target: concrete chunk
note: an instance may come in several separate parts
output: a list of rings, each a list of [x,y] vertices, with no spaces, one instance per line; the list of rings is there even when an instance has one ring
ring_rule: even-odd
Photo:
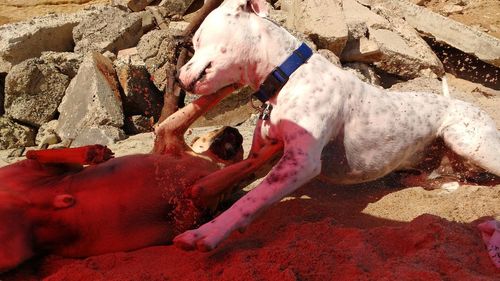
[[[5,74],[0,73],[0,116],[2,116],[3,115],[5,111],[4,110],[4,97],[5,79]]]
[[[123,113],[117,78],[112,63],[109,59],[98,53],[94,52],[87,55],[81,65],[77,75],[71,82],[59,107],[60,114],[58,127],[56,131],[63,141],[76,139],[82,132],[88,128],[102,126],[110,126],[118,128],[123,127]]]
[[[175,39],[170,30],[153,30],[142,37],[137,47],[138,53],[145,63],[146,67],[152,78],[152,80],[155,85],[160,91],[164,91],[167,83],[169,73],[175,70],[176,55],[175,52],[176,47]]]
[[[0,149],[7,149],[21,147],[33,146],[35,143],[36,130],[32,128],[15,123],[13,120],[6,117],[0,117]]]
[[[71,147],[75,147],[95,144],[108,145],[115,143],[126,138],[125,133],[121,129],[111,126],[96,126],[94,127],[84,128],[80,131],[78,135],[71,144]]]
[[[43,124],[55,118],[58,107],[63,97],[70,80],[68,76],[60,72],[56,64],[50,63],[38,58],[31,58],[13,67],[6,78],[5,87],[5,111],[8,116],[24,124],[28,124],[35,127],[39,127]]]
[[[143,10],[154,0],[129,0],[127,4],[127,7],[131,10],[135,12],[138,12]]]
[[[376,5],[380,5],[399,14],[405,18],[406,22],[422,33],[434,38],[439,42],[443,42],[468,54],[472,54],[482,60],[495,66],[500,67],[500,40],[494,37],[458,22],[435,13],[423,7],[418,6],[407,1],[399,0],[371,0]]]
[[[195,0],[162,0],[158,5],[162,7],[165,7],[168,12],[169,15],[184,15],[191,5]]]
[[[328,49],[339,55],[344,47],[348,36],[348,31],[345,23],[340,0],[323,1],[313,0],[293,0],[291,9],[289,11],[287,26],[309,36],[320,49]]]
[[[79,52],[84,54],[91,51],[96,51],[102,53],[109,51],[115,53],[119,50],[129,48],[135,46],[143,34],[142,27],[142,16],[138,13],[129,13],[117,8],[109,7],[103,7],[102,9],[87,18],[75,27],[73,31],[73,38],[75,42],[74,52]]]
[[[379,44],[365,37],[361,37],[361,38],[353,40],[348,41],[345,48],[342,53],[341,57],[343,61],[373,62],[378,61],[382,57],[382,53],[380,49]]]
[[[0,72],[9,72],[11,67],[29,58],[38,57],[44,51],[72,51],[74,46],[72,34],[73,28],[88,14],[83,12],[71,15],[51,15],[33,19],[29,21],[2,25],[0,27]]]

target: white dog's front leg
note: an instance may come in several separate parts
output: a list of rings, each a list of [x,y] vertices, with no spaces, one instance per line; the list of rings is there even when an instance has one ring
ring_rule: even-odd
[[[311,146],[297,146],[285,147],[284,154],[278,163],[265,178],[262,183],[239,200],[230,208],[216,218],[197,229],[188,231],[177,236],[174,240],[175,245],[186,250],[190,250],[197,249],[201,251],[208,251],[213,249],[225,238],[236,229],[243,229],[255,218],[258,213],[279,200],[319,174],[321,169],[320,158],[321,151],[311,151]]]

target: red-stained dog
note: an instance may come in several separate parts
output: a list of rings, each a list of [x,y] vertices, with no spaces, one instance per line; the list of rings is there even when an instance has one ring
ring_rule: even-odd
[[[234,182],[221,181],[218,188],[208,191],[202,202],[194,202],[184,196],[186,189],[199,179],[217,170],[226,164],[242,159],[242,136],[234,129],[228,129],[216,135],[216,139],[207,153],[195,154],[184,141],[183,134],[196,118],[234,90],[230,86],[214,96],[203,97],[172,115],[157,127],[153,153],[113,158],[110,150],[100,145],[58,150],[28,151],[27,159],[0,169],[0,273],[9,270],[37,254],[52,253],[68,257],[82,257],[117,251],[126,251],[148,246],[169,243],[175,236],[202,222],[207,210],[217,204],[221,195],[231,192],[230,188]]]

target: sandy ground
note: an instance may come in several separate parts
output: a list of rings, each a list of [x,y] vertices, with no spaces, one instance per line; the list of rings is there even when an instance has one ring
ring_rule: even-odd
[[[50,13],[71,13],[82,9],[86,6],[99,3],[108,3],[112,0],[0,0],[0,24],[20,21]]]
[[[491,218],[500,219],[500,187],[461,186],[455,191],[438,190],[428,191],[418,187],[389,187],[384,181],[355,186],[333,186],[314,180],[259,217],[244,234],[235,233],[216,250],[209,253],[183,252],[172,246],[152,247],[125,253],[115,253],[81,259],[66,259],[54,256],[40,257],[7,274],[0,276],[1,280],[266,280],[500,280],[500,271],[493,266],[488,257],[476,226],[479,221]],[[0,24],[23,19],[48,12],[71,12],[86,4],[106,1],[18,1],[0,0]],[[499,37],[499,0],[461,1],[475,3],[475,8],[452,13],[450,17],[469,24],[479,24],[492,35]],[[459,88],[468,95],[462,98],[468,99],[482,107],[492,115],[500,128],[500,96],[498,92],[467,81],[449,76],[450,85]],[[152,144],[152,134],[142,134],[111,147],[119,155],[148,152]],[[0,167],[19,159],[6,157],[12,150],[0,151]],[[239,128],[245,136],[247,150],[252,131],[251,126]],[[428,7],[437,10],[444,9],[435,1],[428,1]]]

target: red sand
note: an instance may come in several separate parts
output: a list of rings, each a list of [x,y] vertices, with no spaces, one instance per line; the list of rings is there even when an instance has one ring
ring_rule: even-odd
[[[381,186],[365,188],[326,187],[316,181],[295,193],[296,199],[281,202],[262,215],[244,234],[235,233],[217,249],[211,253],[184,252],[172,246],[153,247],[127,253],[116,253],[82,259],[67,259],[51,256],[32,261],[15,271],[0,277],[1,281],[16,280],[115,280],[340,280],[500,280],[500,270],[496,269],[489,259],[475,223],[461,223],[453,222],[431,215],[420,216],[409,223],[393,221],[362,213],[363,209],[370,203],[376,202],[390,194],[404,191]],[[428,197],[436,196],[436,192],[422,191]],[[496,190],[484,187],[483,191],[492,192]],[[305,194],[307,199],[298,199]]]

